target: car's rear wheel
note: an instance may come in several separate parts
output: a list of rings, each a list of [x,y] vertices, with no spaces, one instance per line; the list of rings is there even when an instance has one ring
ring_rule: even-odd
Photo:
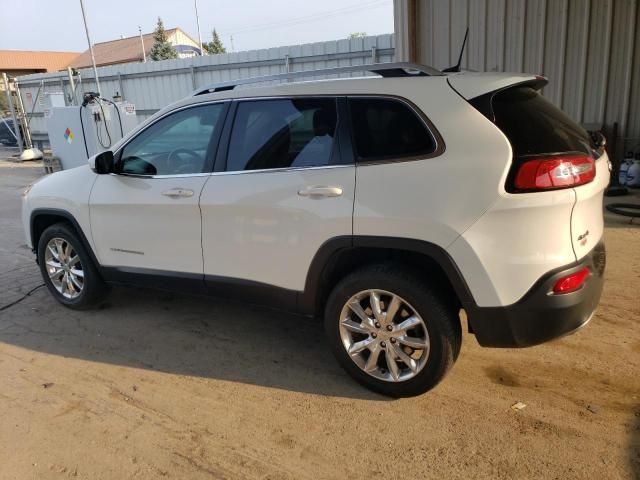
[[[461,329],[456,310],[420,277],[398,265],[389,264],[366,267],[347,276],[337,285],[329,297],[325,314],[325,329],[337,359],[349,374],[368,388],[388,396],[399,397],[418,395],[434,387],[445,375],[457,358],[461,342]]]
[[[87,251],[73,229],[66,224],[60,223],[48,227],[42,234],[38,243],[38,259],[42,276],[47,287],[56,300],[68,307],[78,309],[88,308],[99,302],[105,295],[106,287]]]

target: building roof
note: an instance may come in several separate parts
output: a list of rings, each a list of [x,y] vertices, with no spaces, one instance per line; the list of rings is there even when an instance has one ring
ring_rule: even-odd
[[[140,42],[140,35],[135,36],[94,44],[93,48],[97,67],[102,66],[125,63],[143,61],[142,48]],[[84,68],[92,66],[90,51],[86,50],[71,62],[69,66],[73,68]],[[143,34],[143,39],[147,57],[154,43],[154,32]],[[165,30],[168,37],[178,31],[180,31],[193,41],[193,39],[179,28]]]
[[[20,70],[57,71],[65,69],[70,62],[80,54],[76,52],[31,51],[13,50],[0,50],[0,71]]]

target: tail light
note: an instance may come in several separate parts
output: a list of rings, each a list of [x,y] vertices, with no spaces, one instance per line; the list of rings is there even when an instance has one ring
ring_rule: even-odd
[[[580,270],[569,275],[563,277],[558,280],[555,284],[553,288],[553,294],[564,294],[576,291],[577,290],[582,287],[582,286],[588,277],[590,273],[589,267],[585,267]]]
[[[514,192],[526,192],[552,190],[573,187],[589,183],[595,178],[596,168],[593,158],[586,155],[557,155],[553,156],[526,160],[516,165],[512,183]]]

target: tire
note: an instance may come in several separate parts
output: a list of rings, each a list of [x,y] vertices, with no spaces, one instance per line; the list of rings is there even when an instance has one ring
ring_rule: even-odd
[[[90,308],[98,304],[106,296],[107,288],[94,263],[74,229],[64,222],[47,227],[39,238],[37,254],[39,267],[45,284],[55,299],[66,307],[79,310]],[[66,245],[70,246],[69,254],[72,266],[61,267],[65,261],[59,261],[54,252],[60,253],[54,244],[51,250],[47,253],[49,243],[59,241],[63,249],[66,250]],[[56,286],[49,273],[49,269],[54,269],[59,273],[63,268],[67,268],[62,274],[57,276],[59,284],[68,283],[63,280],[68,277],[72,286],[62,285]],[[71,280],[72,276],[79,283],[81,288]],[[61,268],[53,266],[58,264]]]
[[[330,294],[326,305],[324,323],[327,336],[335,356],[344,369],[357,381],[369,389],[390,397],[407,397],[419,395],[435,387],[452,367],[459,353],[461,345],[461,326],[456,307],[418,275],[405,267],[395,264],[380,264],[365,267],[348,275],[340,281]],[[364,310],[367,324],[347,303],[364,308],[373,305],[371,290],[376,293],[382,312],[379,317],[375,316],[372,308]],[[346,348],[359,349],[363,342],[373,342],[359,353],[350,356]],[[400,357],[403,351],[406,355],[412,351],[411,356],[403,356],[416,367],[414,372]],[[402,330],[408,319],[418,325],[412,330]],[[404,343],[425,344],[426,348],[415,350]],[[385,309],[398,311],[388,322]],[[391,307],[394,296],[399,297],[397,309]],[[390,363],[387,359],[388,351],[396,360]],[[372,357],[374,350],[379,351],[374,362]],[[386,344],[382,350],[381,343]]]
[[[626,216],[634,218],[640,218],[640,204],[618,203],[611,203],[613,204],[606,205],[606,209],[611,212],[619,215]]]

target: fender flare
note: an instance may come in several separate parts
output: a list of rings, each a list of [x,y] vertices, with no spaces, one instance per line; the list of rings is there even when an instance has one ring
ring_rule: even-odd
[[[29,232],[33,249],[36,254],[36,262],[37,258],[38,243],[35,238],[34,224],[38,216],[51,216],[60,217],[69,222],[77,232],[80,240],[97,268],[101,271],[101,267],[85,234],[79,223],[71,213],[63,209],[49,208],[36,208],[30,213],[29,226],[30,231]]]
[[[356,236],[342,236],[331,238],[321,245],[312,261],[307,274],[304,291],[299,298],[299,309],[304,312],[313,312],[315,307],[324,270],[336,255],[348,249],[355,248],[374,248],[398,250],[421,254],[431,259],[442,269],[452,286],[463,308],[468,312],[475,310],[477,306],[470,289],[453,258],[442,247],[426,241],[397,237],[354,235]]]

